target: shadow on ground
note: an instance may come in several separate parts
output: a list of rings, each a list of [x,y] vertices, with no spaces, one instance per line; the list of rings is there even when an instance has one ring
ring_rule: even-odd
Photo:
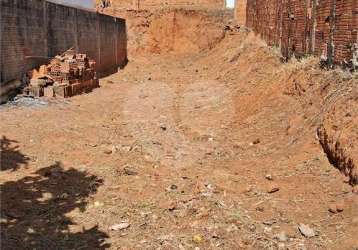
[[[41,169],[32,174],[16,181],[9,181],[1,184],[1,249],[104,249],[110,246],[104,242],[108,235],[98,230],[97,226],[91,228],[75,227],[75,230],[69,228],[77,224],[69,217],[68,213],[74,210],[84,211],[90,195],[96,192],[98,187],[103,184],[104,181],[93,175],[73,169],[65,170],[61,162],[56,162],[55,164]],[[7,169],[15,169],[28,161],[28,158],[19,151],[17,147],[11,147],[12,141],[4,137],[1,142],[2,156],[2,170]]]
[[[26,166],[30,158],[26,156],[19,151],[19,146],[17,145],[18,141],[8,139],[5,135],[0,140],[0,149],[1,147],[0,156],[0,169],[1,171],[8,170],[12,170],[14,171],[20,168],[21,164],[22,165]]]

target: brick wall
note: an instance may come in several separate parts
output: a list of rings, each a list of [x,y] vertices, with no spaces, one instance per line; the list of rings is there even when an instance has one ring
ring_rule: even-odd
[[[87,54],[97,61],[97,71],[102,72],[118,67],[126,62],[126,27],[125,20],[83,10],[55,4],[41,0],[0,0],[0,24],[1,60],[0,67],[1,87],[12,80],[21,78],[24,72],[45,62],[43,57],[51,57],[68,49],[74,47],[78,52]]]
[[[258,33],[266,40],[269,45],[279,46],[284,57],[288,58],[294,55],[300,57],[309,54],[313,54],[327,58],[328,63],[345,64],[349,63],[352,58],[353,51],[352,50],[354,44],[358,43],[357,31],[358,27],[357,15],[358,13],[357,0],[253,0],[247,0],[246,25]],[[236,7],[241,8],[238,4]]]
[[[223,9],[225,6],[225,0],[96,0],[96,5],[98,6],[109,5],[109,7],[120,9],[148,10],[157,9],[168,7],[196,7],[212,9]]]
[[[236,0],[235,3],[235,18],[237,21],[238,25],[243,26],[246,24],[246,10],[247,0]]]

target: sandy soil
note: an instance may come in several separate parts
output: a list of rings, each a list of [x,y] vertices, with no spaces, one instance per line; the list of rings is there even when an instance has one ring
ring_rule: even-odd
[[[316,136],[317,128],[324,118],[318,97],[311,101],[296,84],[299,80],[302,86],[312,80],[309,76],[334,83],[335,79],[341,79],[337,72],[324,72],[317,68],[315,58],[281,65],[277,54],[252,35],[242,32],[232,32],[212,50],[188,56],[173,56],[155,55],[130,61],[124,70],[101,80],[101,87],[91,93],[64,100],[50,100],[48,105],[9,107],[0,108],[1,159],[1,238],[3,249],[253,249],[356,249],[358,245],[358,197],[353,192],[347,178],[331,165]],[[309,227],[304,236],[298,228],[301,223]],[[343,83],[348,86],[354,80],[348,80]]]

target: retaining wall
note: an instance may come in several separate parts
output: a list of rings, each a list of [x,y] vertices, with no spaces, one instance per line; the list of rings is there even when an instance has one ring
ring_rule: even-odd
[[[269,45],[279,46],[284,57],[288,58],[294,55],[300,57],[306,54],[312,54],[326,58],[329,64],[351,64],[354,50],[358,42],[357,28],[358,30],[358,7],[357,0],[252,0],[247,0],[246,25],[258,33],[266,40]]]
[[[97,71],[103,73],[116,68],[126,63],[127,58],[126,45],[126,24],[124,19],[112,17],[97,13],[60,5],[42,0],[0,0],[0,46],[1,52],[0,75],[1,96],[6,95],[7,89],[6,84],[15,79],[21,79],[22,75],[28,70],[44,63],[46,57],[52,57],[67,50],[72,47],[79,53],[85,53],[97,61]]]

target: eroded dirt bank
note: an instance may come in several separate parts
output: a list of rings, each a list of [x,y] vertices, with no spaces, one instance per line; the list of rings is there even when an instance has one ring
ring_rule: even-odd
[[[174,8],[164,8],[160,10],[153,11],[145,10],[128,10],[112,8],[108,8],[101,11],[106,14],[126,19],[128,44],[128,56],[130,60],[141,55],[162,54],[186,55],[200,52],[212,48],[224,38],[224,28],[226,23],[233,18],[233,11],[212,10],[200,9]]]
[[[357,136],[355,119],[357,101],[354,89],[357,82],[338,71],[320,71],[314,58],[299,62],[280,63],[279,56],[253,35],[242,32],[232,32],[211,50],[199,54],[139,57],[129,63],[124,70],[101,81],[102,87],[87,95],[78,96],[65,101],[59,100],[40,107],[5,107],[0,110],[2,145],[1,171],[2,241],[5,250],[21,246],[42,249],[192,249],[286,249],[354,249],[357,245],[358,212],[357,199],[347,178],[330,164],[317,136],[317,129],[322,123],[331,137],[340,131],[349,143],[340,143],[351,156],[355,157]],[[349,98],[349,115],[341,113],[341,105],[348,105],[343,98]],[[300,222],[314,231],[305,230],[306,237],[297,229]]]

